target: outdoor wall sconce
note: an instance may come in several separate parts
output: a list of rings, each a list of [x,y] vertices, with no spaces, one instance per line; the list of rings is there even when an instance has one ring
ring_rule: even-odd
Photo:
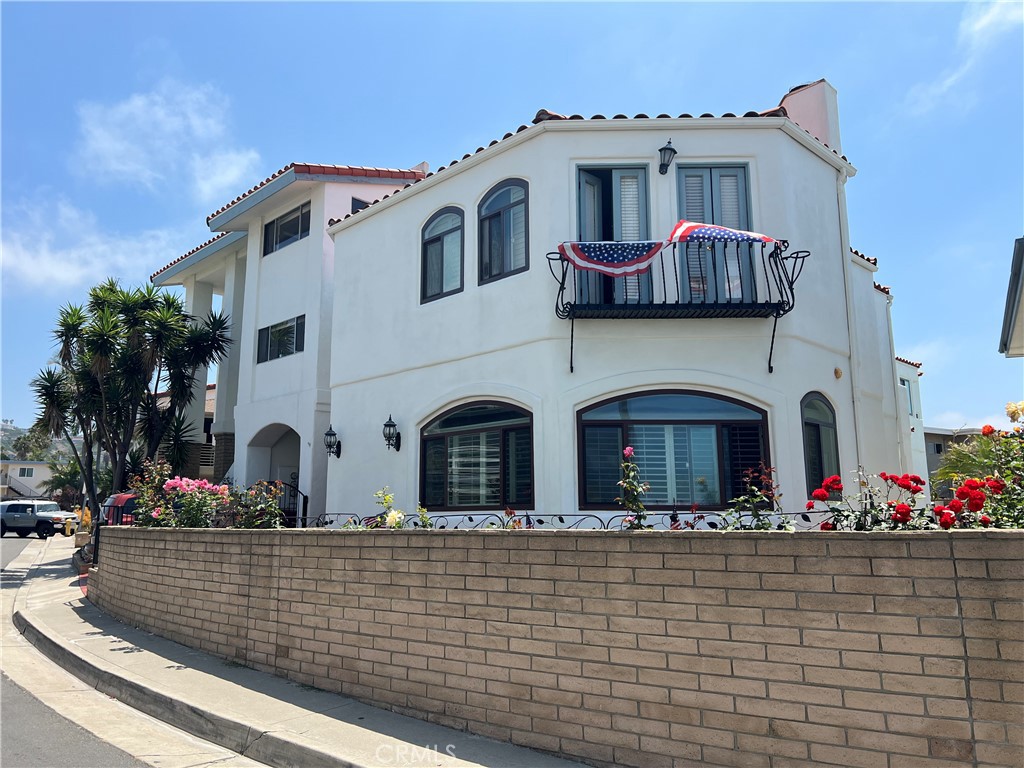
[[[664,146],[659,149],[659,155],[660,159],[659,172],[662,175],[666,175],[673,160],[677,153],[677,151],[672,145],[671,138]]]
[[[400,452],[401,442],[401,433],[397,430],[397,426],[389,413],[389,417],[383,426],[383,435],[386,445],[389,451],[393,446],[396,452]]]
[[[337,434],[333,429],[333,425],[331,425],[324,435],[324,445],[328,454],[340,459],[341,451],[341,442]]]

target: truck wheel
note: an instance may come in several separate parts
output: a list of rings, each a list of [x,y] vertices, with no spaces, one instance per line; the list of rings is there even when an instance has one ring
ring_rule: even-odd
[[[16,529],[16,531],[17,535],[21,538],[25,538],[29,535],[31,531],[26,530]]]
[[[39,523],[36,528],[36,532],[37,536],[41,539],[46,539],[53,531],[47,530],[47,526],[43,523]]]

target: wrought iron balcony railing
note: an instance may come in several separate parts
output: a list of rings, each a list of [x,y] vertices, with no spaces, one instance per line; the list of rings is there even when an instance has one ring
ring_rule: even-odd
[[[759,242],[690,241],[686,242],[606,243],[566,243],[547,255],[551,272],[558,283],[555,312],[561,319],[608,318],[651,319],[672,318],[780,318],[794,308],[794,285],[800,274],[808,251],[796,251],[786,256],[787,241]],[[612,266],[622,274],[610,275],[602,264],[601,250],[626,246],[641,254],[658,251],[639,271]]]

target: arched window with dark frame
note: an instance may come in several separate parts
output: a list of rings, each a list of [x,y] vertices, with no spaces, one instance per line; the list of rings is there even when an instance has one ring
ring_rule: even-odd
[[[456,207],[447,207],[438,211],[429,218],[422,230],[421,302],[427,302],[463,291],[464,217],[463,211]]]
[[[479,206],[479,283],[485,283],[527,270],[529,265],[528,183],[521,179],[508,179],[501,182],[488,192]]]
[[[421,465],[420,502],[429,510],[473,510],[532,509],[534,503],[533,470],[532,416],[528,411],[507,403],[486,401],[470,403],[447,411],[426,424],[421,431]]]
[[[651,484],[643,503],[650,509],[688,508],[695,503],[702,509],[722,509],[746,490],[742,472],[769,465],[767,415],[764,410],[732,398],[695,391],[650,391],[609,399],[583,409],[577,413],[580,505],[582,509],[607,509],[615,506],[624,448],[632,445],[642,480]]]
[[[804,447],[804,456],[808,499],[815,489],[820,488],[823,480],[827,477],[840,474],[837,431],[835,411],[827,399],[819,392],[810,392],[801,400],[801,413]]]

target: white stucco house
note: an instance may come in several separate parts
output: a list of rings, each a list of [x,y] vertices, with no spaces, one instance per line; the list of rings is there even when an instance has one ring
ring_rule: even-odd
[[[212,430],[215,447],[212,476],[246,486],[260,479],[283,480],[309,499],[310,508],[323,510],[327,463],[321,439],[329,424],[330,331],[334,292],[334,244],[326,232],[328,217],[356,210],[378,198],[424,176],[424,168],[411,170],[291,163],[207,217],[207,223],[217,235],[155,273],[150,280],[158,286],[183,286],[189,312],[204,316],[214,305],[214,296],[220,296],[222,310],[230,316],[232,344],[228,357],[218,368]],[[205,394],[197,390],[192,416],[198,434],[203,434]],[[197,462],[207,449],[199,445],[192,477],[201,472]],[[206,387],[206,373],[201,372],[196,389]]]
[[[387,484],[406,511],[422,503],[433,513],[470,514],[516,509],[542,517],[614,512],[622,449],[631,444],[651,490],[645,500],[652,513],[720,509],[743,490],[742,472],[761,463],[774,467],[787,510],[802,510],[809,491],[834,472],[851,482],[857,470],[922,472],[924,451],[919,409],[911,413],[907,391],[917,398],[917,367],[896,361],[888,289],[874,281],[878,262],[851,249],[845,187],[856,171],[842,153],[836,91],[824,80],[791,90],[772,110],[725,116],[565,116],[544,110],[521,128],[359,211],[331,217],[327,231],[335,247],[329,390],[320,421],[332,423],[343,447],[326,465],[329,513],[370,515],[373,492]],[[789,251],[713,242],[666,248],[639,274],[614,278],[581,266],[557,251],[561,242],[664,241],[680,219],[754,231],[789,243]],[[401,436],[400,451],[385,444],[381,426],[390,419]],[[677,153],[666,161],[658,153],[670,142]]]
[[[720,510],[744,490],[742,473],[763,464],[773,467],[788,511],[802,511],[808,492],[833,473],[852,481],[857,468],[924,473],[917,363],[896,360],[888,289],[875,281],[878,261],[851,248],[844,186],[857,171],[842,153],[836,91],[823,80],[791,90],[775,108],[736,115],[579,117],[541,110],[532,122],[436,171],[291,164],[209,216],[217,236],[152,275],[154,284],[183,286],[192,313],[206,313],[218,295],[232,319],[233,350],[217,371],[216,471],[242,486],[263,478],[293,483],[309,500],[309,517],[327,512],[334,520],[374,514],[373,493],[387,484],[407,512],[421,502],[432,514],[483,516],[511,509],[569,525],[585,516],[614,514],[622,450],[629,444],[651,489],[645,500],[652,514]],[[665,242],[681,219],[767,235],[736,241]],[[339,447],[326,451],[324,436],[333,432]]]

